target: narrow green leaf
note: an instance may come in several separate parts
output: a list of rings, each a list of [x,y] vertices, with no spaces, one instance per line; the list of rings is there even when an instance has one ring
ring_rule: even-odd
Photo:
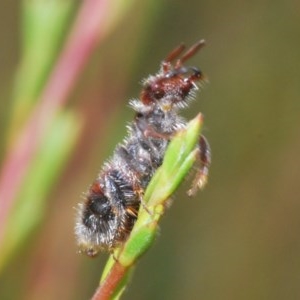
[[[169,145],[164,158],[163,164],[155,174],[147,189],[143,200],[151,206],[155,206],[161,202],[163,198],[165,202],[177,188],[191,168],[196,159],[197,152],[193,151],[199,138],[202,121],[200,113],[196,118],[189,123],[186,129],[177,134]]]
[[[179,132],[170,143],[166,152],[162,166],[156,172],[147,188],[144,198],[144,204],[140,208],[138,218],[130,235],[125,244],[115,251],[114,255],[110,257],[104,271],[101,282],[105,280],[113,266],[116,258],[121,265],[130,270],[135,264],[139,257],[147,251],[153,243],[158,231],[158,222],[163,215],[165,208],[165,204],[169,197],[173,194],[192,167],[195,162],[198,151],[196,144],[199,139],[202,122],[202,118],[200,114],[188,124],[186,129]],[[119,294],[125,289],[128,281],[124,279],[118,286]]]
[[[47,206],[47,195],[59,176],[68,159],[78,137],[81,126],[78,117],[70,113],[62,113],[57,115],[48,131],[45,134],[41,145],[32,163],[28,173],[18,194],[16,204],[9,219],[3,245],[0,254],[0,270],[8,261],[32,232],[43,218],[45,210]]]
[[[22,50],[20,64],[16,76],[12,107],[12,113],[10,123],[10,129],[9,136],[15,134],[26,118],[45,84],[48,75],[51,70],[62,43],[64,35],[66,34],[72,11],[74,10],[75,3],[71,0],[51,0],[47,1],[41,0],[24,0],[22,7],[22,45],[21,43]]]

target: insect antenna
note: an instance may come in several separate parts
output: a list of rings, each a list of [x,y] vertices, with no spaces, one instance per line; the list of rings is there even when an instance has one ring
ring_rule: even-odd
[[[182,42],[180,45],[179,45],[171,51],[168,55],[164,60],[164,62],[171,62],[175,59],[183,52],[186,47]]]
[[[176,59],[177,57],[181,55],[185,48],[185,45],[182,43],[179,45],[171,51],[163,61],[162,65],[163,67],[164,72],[168,72],[170,68],[170,63]]]
[[[177,60],[175,67],[175,69],[180,68],[183,64],[186,61],[191,57],[195,55],[205,44],[205,40],[203,39],[202,39],[192,46],[184,53],[182,57]]]

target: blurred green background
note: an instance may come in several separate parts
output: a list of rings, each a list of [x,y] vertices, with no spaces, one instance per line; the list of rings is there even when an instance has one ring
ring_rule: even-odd
[[[40,196],[43,200],[43,209],[29,208],[25,219],[39,219],[7,260],[0,274],[0,299],[89,299],[97,286],[107,255],[103,254],[98,259],[90,259],[77,253],[73,232],[75,209],[84,192],[96,175],[102,164],[125,134],[125,124],[132,119],[133,114],[127,106],[128,100],[139,96],[141,79],[157,72],[160,62],[173,47],[184,41],[188,46],[204,37],[208,45],[188,63],[201,68],[211,81],[183,115],[192,119],[200,110],[205,116],[204,133],[210,142],[213,156],[208,187],[192,199],[186,197],[187,182],[177,194],[161,225],[161,233],[154,247],[140,260],[124,299],[300,299],[300,199],[299,195],[300,177],[300,1],[279,1],[130,1],[125,9],[122,5],[123,1],[111,1],[106,13],[115,17],[105,28],[105,36],[101,39],[75,84],[64,108],[73,118],[74,136],[57,143],[51,151],[51,158],[56,162],[56,152],[70,144],[45,193]],[[10,117],[17,104],[16,100],[21,88],[16,82],[16,72],[26,49],[24,45],[24,14],[26,3],[35,2],[43,7],[47,1],[29,0],[21,2],[5,0],[1,2],[0,19],[1,50],[0,55],[0,119],[1,163],[5,162],[12,125]],[[81,2],[71,2],[60,28],[54,57],[61,49],[64,37],[71,27]],[[42,40],[41,44],[35,44],[33,58],[46,48]],[[39,181],[40,169],[32,167],[28,172],[34,172],[33,180]],[[30,114],[26,113],[16,128],[17,133]],[[56,19],[43,18],[45,25],[57,24]],[[4,240],[0,249],[13,238],[13,231]],[[7,224],[19,224],[12,213]],[[50,70],[38,76],[46,78]],[[35,189],[25,195],[34,195]],[[49,37],[44,34],[45,43]]]

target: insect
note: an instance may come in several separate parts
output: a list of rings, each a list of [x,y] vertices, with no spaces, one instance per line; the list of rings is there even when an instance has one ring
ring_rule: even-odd
[[[205,44],[203,39],[184,52],[186,46],[182,44],[177,47],[162,61],[160,71],[155,75],[151,75],[143,81],[143,86],[139,99],[130,101],[130,105],[135,112],[134,120],[128,127],[127,137],[117,146],[112,156],[104,165],[96,179],[89,188],[83,202],[79,204],[75,228],[75,233],[80,250],[89,256],[95,256],[102,250],[111,251],[124,242],[130,233],[137,218],[139,207],[143,201],[143,194],[154,173],[161,164],[168,144],[174,134],[186,126],[186,121],[177,113],[180,109],[185,108],[194,97],[195,92],[206,78],[198,68],[186,66],[183,64],[198,51]],[[197,170],[191,187],[188,192],[190,196],[195,194],[198,189],[203,187],[207,181],[208,171],[211,159],[209,145],[205,137],[201,135],[198,142],[199,154],[199,162],[196,166]]]

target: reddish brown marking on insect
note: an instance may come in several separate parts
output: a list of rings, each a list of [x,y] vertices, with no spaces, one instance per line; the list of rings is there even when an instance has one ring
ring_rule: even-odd
[[[174,74],[170,73],[170,77],[163,77],[156,80],[152,83],[148,84],[142,91],[140,95],[140,98],[144,105],[151,105],[158,101],[169,94],[176,90],[178,91],[178,96],[185,97],[189,94],[190,90],[194,87],[194,82],[202,80],[202,75],[200,71],[192,69],[193,73],[187,77],[183,77],[189,70],[182,70],[184,71],[174,69]],[[177,102],[175,98],[174,99],[173,104]]]
[[[141,92],[140,97],[143,104],[147,105],[151,105],[158,101],[167,95],[172,93],[173,90],[177,90],[179,95],[183,97],[187,96],[194,85],[194,81],[199,81],[203,79],[203,75],[198,69],[194,68],[186,68],[182,67],[183,63],[196,54],[205,44],[205,40],[201,40],[195,44],[184,53],[181,58],[178,59],[175,65],[172,65],[172,61],[181,55],[185,48],[186,47],[182,44],[177,47],[172,51],[170,53],[162,63],[163,76],[153,77],[153,80],[149,80],[149,82],[144,88]],[[192,73],[187,77],[186,77],[188,73]],[[174,98],[174,103],[178,102]]]
[[[151,96],[152,92],[152,87],[150,86],[148,86],[142,90],[140,96],[140,98],[143,104],[147,105],[151,105],[153,103],[152,94]]]
[[[95,194],[102,194],[103,192],[103,191],[98,181],[94,181],[90,188],[90,191]]]

